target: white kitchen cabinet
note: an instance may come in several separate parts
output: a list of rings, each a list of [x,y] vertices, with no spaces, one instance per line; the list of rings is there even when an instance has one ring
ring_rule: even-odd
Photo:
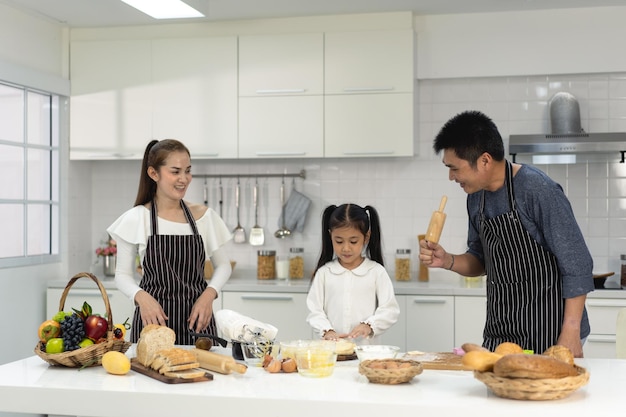
[[[400,308],[400,314],[397,322],[381,336],[381,343],[388,345],[396,346],[400,347],[401,351],[405,353],[407,344],[407,337],[406,333],[407,327],[406,302],[407,296],[395,295]]]
[[[262,35],[240,36],[239,44],[239,158],[312,158],[324,156],[323,71],[323,33],[305,33],[301,34]]]
[[[70,159],[98,159],[141,158],[146,145],[152,137],[151,45],[149,40],[120,40],[116,41],[79,41],[71,43],[70,75],[71,79],[70,118]]]
[[[586,305],[590,322],[591,332],[587,339],[583,349],[585,357],[594,358],[616,358],[616,329],[618,313],[621,309],[626,307],[626,299],[587,298]]]
[[[308,158],[323,157],[324,153],[323,144],[323,96],[302,96],[300,97],[242,97],[239,101],[239,158],[274,158],[279,157]]]
[[[73,308],[80,310],[85,300],[92,308],[93,312],[104,316],[106,313],[105,304],[99,289],[81,288],[72,287],[68,293],[64,305],[64,311],[71,312]],[[135,309],[134,303],[118,290],[114,289],[107,289],[106,291],[109,302],[114,323],[123,323],[128,318],[131,324]],[[62,288],[47,288],[47,294],[46,317],[50,318],[58,312],[60,302],[64,289]],[[125,339],[130,341],[130,332],[127,332]]]
[[[406,347],[407,351],[416,350],[427,352],[446,352],[451,350],[454,346],[454,296],[425,296],[404,296],[406,299]]]
[[[312,329],[306,321],[308,310],[306,304],[307,293],[286,293],[282,292],[276,293],[254,292],[222,292],[222,308],[226,310],[232,310],[249,317],[274,326],[278,329],[277,339],[281,341],[303,339],[307,340],[314,337]]]
[[[153,108],[152,115],[153,137],[157,139],[174,138],[181,140],[190,150],[192,158],[237,158],[237,40],[235,36],[180,39],[156,39],[152,41],[152,84]]]
[[[323,55],[324,41],[322,33],[303,33],[301,34],[253,35],[239,37],[239,97],[254,97],[280,95],[323,95],[324,79]]]
[[[415,51],[414,42],[415,35],[413,30],[382,30],[378,31],[330,32],[325,34],[324,56],[325,95],[331,94],[388,93],[413,92],[415,75],[414,64]]]
[[[400,94],[365,94],[325,96],[325,131],[324,136],[325,156],[342,158],[349,157],[384,157],[413,156],[414,151],[413,140],[414,122],[413,105],[414,97],[412,93]]]
[[[464,343],[469,343],[482,344],[483,338],[483,333],[486,317],[486,297],[482,296],[455,296],[454,325],[454,347],[460,347]]]
[[[415,123],[414,64],[415,51],[413,30],[383,30],[373,31],[325,33],[325,93],[324,112],[325,124],[324,141],[326,157],[336,157],[413,156]]]

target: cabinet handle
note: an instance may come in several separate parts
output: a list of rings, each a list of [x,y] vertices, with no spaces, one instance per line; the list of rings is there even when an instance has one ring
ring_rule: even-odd
[[[587,303],[589,307],[593,307],[618,308],[622,308],[626,307],[623,302],[615,301],[617,302],[613,304],[606,302],[608,303],[604,303],[598,300],[588,300]]]
[[[417,304],[445,304],[447,300],[440,299],[420,298],[416,298],[412,301]]]
[[[612,344],[616,343],[616,336],[607,335],[603,336],[599,335],[589,335],[587,339],[588,342],[601,343],[610,343]]]
[[[256,152],[257,157],[258,156],[268,157],[275,156],[302,156],[306,155],[306,152],[301,151],[297,151],[289,152],[291,151],[286,151],[284,152]]]
[[[305,89],[260,89],[255,91],[258,94],[280,94],[287,93],[291,94],[296,93],[303,93],[307,90]]]
[[[242,295],[241,298],[243,300],[253,300],[274,301],[292,301],[294,297],[290,296],[286,296],[268,295]]]
[[[368,92],[387,91],[392,91],[395,89],[392,85],[388,87],[352,87],[344,88],[343,92]]]
[[[394,154],[394,151],[345,151],[342,153],[345,155],[353,155],[351,156],[358,155],[390,155]]]
[[[219,153],[194,153],[194,155],[196,158],[201,157],[218,157],[219,155]]]

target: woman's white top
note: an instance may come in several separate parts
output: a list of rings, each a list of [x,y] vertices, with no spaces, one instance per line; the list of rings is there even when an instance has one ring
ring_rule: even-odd
[[[343,267],[336,259],[319,268],[315,275],[307,297],[307,306],[310,312],[306,320],[321,337],[325,331],[332,329],[339,333],[348,333],[359,323],[368,323],[374,332],[373,339],[377,337],[397,322],[400,312],[399,305],[395,297],[392,281],[384,267],[376,262],[366,258],[357,268],[350,270]]]
[[[115,278],[115,282],[118,289],[133,301],[136,293],[141,289],[133,277],[136,267],[136,257],[138,253],[142,266],[148,239],[151,234],[150,219],[150,210],[140,204],[124,213],[106,230],[117,243],[117,260]],[[228,280],[232,271],[229,258],[220,248],[227,242],[232,239],[232,234],[220,216],[209,207],[205,214],[195,221],[198,231],[203,240],[207,260],[211,259],[214,266],[214,271],[209,285],[219,294],[223,286]],[[158,233],[164,235],[191,235],[193,232],[189,223],[172,222],[158,217]]]

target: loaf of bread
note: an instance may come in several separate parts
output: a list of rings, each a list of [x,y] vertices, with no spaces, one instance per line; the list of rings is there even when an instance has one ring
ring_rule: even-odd
[[[574,356],[570,349],[564,346],[560,345],[553,345],[546,350],[543,354],[554,358],[562,361],[570,365],[574,365]]]
[[[496,353],[503,355],[522,353],[524,353],[524,351],[522,347],[515,343],[511,342],[503,342],[498,345],[494,351]]]
[[[147,367],[151,367],[152,363],[156,357],[157,352],[166,349],[173,348],[175,343],[175,332],[166,326],[152,324],[144,327],[141,332],[137,344],[136,353],[138,362]]]
[[[527,378],[531,379],[560,378],[579,375],[577,369],[573,366],[562,361],[549,356],[534,354],[525,354],[511,354],[503,356],[494,363],[493,370],[494,374],[498,376],[510,378]]]
[[[483,372],[487,371],[491,371],[494,367],[495,363],[502,358],[502,355],[483,349],[485,350],[473,350],[466,353],[462,356],[462,364],[467,368],[474,370]]]

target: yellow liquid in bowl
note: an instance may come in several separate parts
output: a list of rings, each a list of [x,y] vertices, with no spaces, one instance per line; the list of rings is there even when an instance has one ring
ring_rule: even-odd
[[[311,377],[324,377],[332,375],[334,368],[337,356],[334,351],[322,350],[313,351],[304,349],[297,352],[296,356],[296,360],[299,374]]]

